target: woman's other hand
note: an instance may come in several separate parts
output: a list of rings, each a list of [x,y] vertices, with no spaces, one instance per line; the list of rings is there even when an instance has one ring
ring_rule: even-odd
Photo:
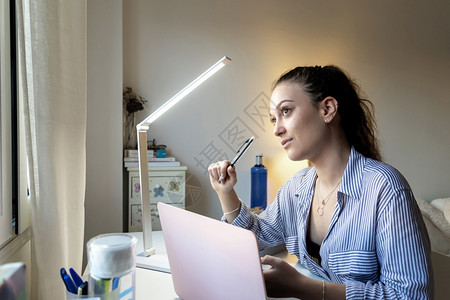
[[[272,256],[267,255],[261,258],[261,263],[265,265],[269,265],[271,267],[263,271],[264,280],[265,280],[267,294],[269,297],[284,298],[292,297],[299,298],[301,284],[303,275],[288,263],[282,259]]]

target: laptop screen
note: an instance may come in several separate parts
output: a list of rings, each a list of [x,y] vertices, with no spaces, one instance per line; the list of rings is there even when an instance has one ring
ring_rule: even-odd
[[[159,202],[158,209],[175,291],[180,298],[187,300],[213,299],[218,300],[241,299],[256,300],[267,299],[256,237],[251,231],[169,205]]]

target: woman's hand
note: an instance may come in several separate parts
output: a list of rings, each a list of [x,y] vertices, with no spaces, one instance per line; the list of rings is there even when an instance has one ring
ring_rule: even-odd
[[[346,299],[346,287],[345,285],[313,279],[304,275],[299,272],[287,262],[280,258],[266,255],[261,259],[261,263],[272,266],[268,269],[263,271],[267,294],[269,297],[282,298],[288,298],[292,297],[302,299],[328,299],[332,298],[337,300],[342,299]]]
[[[305,276],[300,273],[293,267],[288,263],[282,259],[272,256],[267,255],[261,258],[261,263],[267,265],[272,266],[268,269],[263,271],[264,280],[265,280],[267,294],[269,297],[284,298],[292,297],[299,298],[301,294],[301,290],[302,280]]]
[[[234,167],[229,166],[231,161],[226,160],[211,164],[208,169],[211,185],[218,194],[232,192],[233,188],[237,182],[237,176]]]
[[[234,187],[237,182],[237,176],[234,168],[230,166],[230,161],[226,160],[209,165],[208,171],[210,176],[210,181],[213,188],[215,190],[219,197],[224,214],[228,223],[232,223],[237,216],[239,215],[239,211],[241,207],[241,203],[235,191],[234,192]]]

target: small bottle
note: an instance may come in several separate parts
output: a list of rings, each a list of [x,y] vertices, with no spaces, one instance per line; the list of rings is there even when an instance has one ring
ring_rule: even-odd
[[[267,169],[262,163],[262,154],[258,153],[256,156],[256,164],[251,169],[251,209],[256,212],[261,212],[266,208],[267,204]]]

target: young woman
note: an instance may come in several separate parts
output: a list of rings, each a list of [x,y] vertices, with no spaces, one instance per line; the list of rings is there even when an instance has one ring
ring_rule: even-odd
[[[325,281],[317,281],[301,274],[283,260],[269,256],[262,258],[262,263],[272,266],[264,274],[268,295],[272,297],[294,297],[304,299],[430,299],[433,293],[432,273],[430,259],[430,245],[426,229],[409,184],[399,172],[389,165],[382,163],[375,132],[375,126],[370,101],[360,98],[358,86],[337,66],[320,67],[298,67],[282,75],[275,83],[270,104],[270,113],[275,135],[291,160],[309,160],[313,166],[297,172],[279,191],[273,203],[260,215],[252,214],[240,200],[234,190],[237,179],[235,169],[229,166],[229,161],[218,162],[209,167],[211,185],[218,194],[224,214],[224,221],[252,230],[256,234],[261,248],[285,243],[289,252],[297,256],[301,264],[317,275],[323,277]]]

